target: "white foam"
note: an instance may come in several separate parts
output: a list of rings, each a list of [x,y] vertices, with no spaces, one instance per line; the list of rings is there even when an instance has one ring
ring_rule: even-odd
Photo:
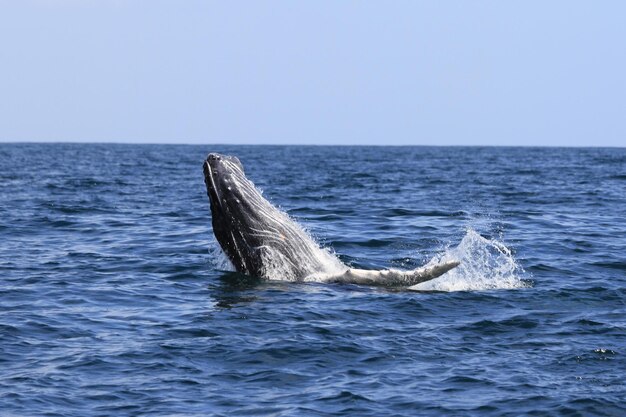
[[[335,275],[348,269],[334,254],[327,249],[319,246],[314,238],[302,227],[283,213],[288,219],[294,223],[291,230],[298,230],[300,237],[298,247],[291,250],[298,251],[303,255],[298,260],[298,265],[293,265],[289,258],[272,246],[266,246],[262,248],[262,254],[264,269],[263,276],[268,279],[286,281],[323,281],[325,277]],[[306,277],[299,276],[297,271],[301,270],[310,271]]]
[[[470,227],[458,246],[446,249],[428,262],[427,267],[444,261],[459,260],[461,264],[439,278],[410,287],[411,290],[426,291],[468,291],[502,289],[512,289],[525,287],[528,285],[520,278],[524,271],[517,263],[511,251],[501,242],[495,239],[488,239],[482,236]]]
[[[214,268],[221,271],[235,271],[234,267],[226,255],[222,250],[219,244],[216,240],[211,240],[209,243],[208,253],[209,251],[209,261]]]

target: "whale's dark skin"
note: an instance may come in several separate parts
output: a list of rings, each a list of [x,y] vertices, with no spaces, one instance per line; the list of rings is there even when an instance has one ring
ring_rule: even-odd
[[[262,245],[260,241],[252,236],[247,239],[243,238],[246,232],[249,216],[254,216],[254,212],[250,210],[244,212],[243,204],[244,198],[240,190],[229,185],[233,180],[233,169],[224,167],[224,162],[228,161],[238,167],[243,174],[243,167],[238,158],[231,156],[224,156],[217,154],[210,154],[207,158],[204,165],[204,174],[207,193],[209,197],[212,216],[212,227],[217,240],[237,271],[254,276],[262,276],[262,263],[259,252],[254,248]]]
[[[212,223],[214,234],[222,249],[237,271],[250,276],[295,280],[318,280],[328,282],[346,282],[370,285],[409,286],[435,278],[460,264],[456,261],[451,261],[428,267],[424,267],[409,271],[390,270],[374,271],[349,268],[328,252],[320,248],[299,225],[265,199],[254,185],[246,176],[241,162],[236,157],[210,153],[204,163],[204,177],[212,215]]]

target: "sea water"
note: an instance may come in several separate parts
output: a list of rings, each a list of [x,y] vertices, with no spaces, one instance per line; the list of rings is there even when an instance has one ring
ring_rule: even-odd
[[[626,149],[399,147],[205,146],[79,144],[0,144],[0,415],[57,416],[363,415],[625,415],[626,390]],[[232,272],[213,236],[201,164],[209,151],[239,156],[248,175],[268,199],[305,227],[318,243],[351,267],[411,269],[443,260],[459,259],[463,264],[438,279],[404,290],[309,282],[263,281]]]

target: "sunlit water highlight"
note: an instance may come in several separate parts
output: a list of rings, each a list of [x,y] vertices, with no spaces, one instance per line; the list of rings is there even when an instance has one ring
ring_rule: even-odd
[[[626,149],[271,147],[0,144],[0,415],[39,416],[153,416],[260,415],[264,416],[565,415],[624,415],[626,347]],[[250,176],[266,195],[348,266],[371,269],[411,269],[444,259],[460,258],[461,267],[412,291],[348,285],[255,280],[229,271],[212,237],[208,202],[202,176],[202,162],[209,151],[238,155]]]

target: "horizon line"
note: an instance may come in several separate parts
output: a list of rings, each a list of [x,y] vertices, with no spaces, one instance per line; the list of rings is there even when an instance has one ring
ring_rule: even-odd
[[[274,143],[270,142],[260,143],[237,143],[215,142],[200,143],[188,142],[179,143],[171,142],[157,142],[121,141],[95,141],[91,142],[83,141],[39,141],[35,140],[15,141],[4,141],[0,140],[0,146],[4,144],[50,144],[48,145],[61,144],[94,145],[159,145],[182,146],[205,146],[209,145],[216,146],[264,146],[315,147],[482,147],[505,148],[604,148],[622,149],[626,146],[612,145],[509,145],[487,144],[385,144],[347,144],[343,143],[335,144],[303,143]]]

